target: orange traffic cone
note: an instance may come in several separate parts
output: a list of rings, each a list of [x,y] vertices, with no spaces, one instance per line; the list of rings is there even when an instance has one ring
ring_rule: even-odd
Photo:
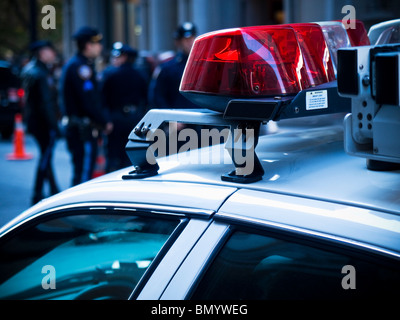
[[[20,114],[16,114],[15,117],[15,126],[13,142],[14,146],[14,152],[6,155],[7,160],[29,160],[33,158],[33,155],[25,152],[24,141],[25,139],[24,134],[24,130],[22,122],[22,115]]]
[[[101,176],[105,174],[106,172],[106,159],[104,153],[104,141],[101,137],[99,140],[98,138],[98,154],[96,160],[94,171],[92,177],[92,178],[96,178]]]

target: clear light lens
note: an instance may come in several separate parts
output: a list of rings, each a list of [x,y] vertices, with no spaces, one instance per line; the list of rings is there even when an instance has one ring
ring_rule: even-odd
[[[335,70],[335,75],[337,68],[337,53],[338,49],[342,48],[351,47],[351,43],[345,28],[342,22],[336,21],[332,21],[328,22],[318,22],[322,29],[324,37],[330,52],[333,61],[333,65]]]
[[[391,26],[393,27],[389,27],[384,31],[382,33],[378,39],[376,43],[378,45],[387,44],[400,43],[400,26]]]

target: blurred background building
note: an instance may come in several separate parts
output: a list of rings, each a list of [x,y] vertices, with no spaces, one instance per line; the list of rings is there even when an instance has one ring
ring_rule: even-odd
[[[63,21],[65,45],[64,50],[65,55],[71,54],[72,49],[67,41],[75,29],[84,24],[91,24],[101,29],[105,36],[106,45],[110,46],[113,41],[123,41],[140,50],[155,52],[170,50],[174,48],[172,36],[177,24],[187,21],[193,21],[197,26],[200,34],[214,30],[242,26],[328,20],[342,19],[346,15],[341,12],[343,5],[350,4],[356,8],[356,17],[364,21],[367,27],[377,22],[385,20],[398,18],[400,14],[400,2],[396,0],[282,0],[63,0]]]
[[[352,4],[356,9],[356,18],[364,21],[367,28],[374,23],[400,17],[400,1],[395,0],[235,0],[1,0],[0,5],[0,58],[25,52],[31,40],[45,38],[53,40],[63,55],[64,59],[68,59],[74,52],[74,47],[70,37],[82,24],[97,27],[104,35],[105,48],[109,49],[114,41],[122,41],[141,51],[153,54],[174,49],[172,35],[178,23],[192,20],[197,26],[200,34],[214,30],[242,26],[328,20],[340,20],[346,15],[341,12],[343,5]],[[42,13],[41,8],[47,4],[53,5],[56,9],[57,29],[44,30],[41,26]]]

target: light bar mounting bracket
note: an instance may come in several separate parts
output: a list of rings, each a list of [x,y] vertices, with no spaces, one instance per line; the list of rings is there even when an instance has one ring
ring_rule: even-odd
[[[139,179],[152,176],[158,173],[159,167],[154,158],[150,159],[151,165],[148,157],[154,157],[153,154],[147,152],[149,147],[153,142],[153,133],[158,129],[162,129],[165,123],[174,122],[195,125],[205,125],[213,127],[226,127],[230,129],[230,134],[225,146],[230,155],[235,166],[235,170],[222,176],[221,180],[243,183],[251,183],[262,179],[264,172],[260,162],[255,153],[255,148],[258,141],[259,132],[261,121],[255,121],[232,119],[227,119],[220,113],[206,109],[151,109],[134,129],[129,136],[129,140],[126,146],[126,151],[135,169],[128,174],[122,177],[125,179]],[[250,174],[240,174],[242,168],[246,166],[246,163],[237,163],[234,155],[242,153],[245,147],[247,152],[253,152],[251,159],[254,159],[254,168]],[[247,140],[247,129],[254,129],[254,139]],[[249,141],[253,144],[249,146]],[[238,138],[238,132],[241,133]]]
[[[140,179],[158,174],[159,167],[154,155],[148,149],[154,141],[154,134],[157,129],[162,129],[166,123],[175,122],[193,125],[216,127],[227,127],[231,131],[225,146],[235,166],[235,170],[221,176],[221,180],[239,183],[251,183],[262,179],[264,172],[263,168],[255,152],[259,137],[260,125],[271,120],[275,121],[294,118],[339,113],[346,113],[351,112],[351,99],[338,96],[337,82],[333,81],[316,87],[303,90],[294,96],[288,96],[252,99],[231,99],[228,103],[224,113],[219,112],[208,109],[151,109],[133,130],[129,136],[129,140],[126,146],[126,151],[135,169],[122,178],[127,179]],[[249,173],[243,169],[247,164],[245,160],[237,161],[236,156],[245,152],[251,152],[249,159],[253,161],[252,165],[253,171]],[[311,109],[309,95],[321,96],[322,103],[313,105],[314,101],[311,100]],[[249,138],[249,132],[254,136]]]

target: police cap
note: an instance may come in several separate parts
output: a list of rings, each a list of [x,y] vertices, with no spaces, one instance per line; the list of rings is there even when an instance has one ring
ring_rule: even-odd
[[[37,52],[43,48],[50,48],[54,50],[54,46],[53,46],[52,42],[45,40],[34,41],[30,46],[30,50],[32,53],[36,53]]]
[[[196,36],[197,32],[196,26],[191,22],[184,22],[183,24],[179,25],[177,29],[174,34],[174,38],[178,40],[184,38],[188,38],[194,36]]]
[[[113,44],[113,48],[111,52],[111,56],[116,57],[118,57],[122,55],[123,54],[125,54],[131,57],[136,58],[137,56],[137,51],[128,45],[124,44],[120,42],[116,42]]]
[[[73,36],[74,39],[78,42],[84,42],[82,43],[91,42],[100,42],[102,39],[102,34],[96,29],[90,27],[84,26],[86,27],[81,27]]]

